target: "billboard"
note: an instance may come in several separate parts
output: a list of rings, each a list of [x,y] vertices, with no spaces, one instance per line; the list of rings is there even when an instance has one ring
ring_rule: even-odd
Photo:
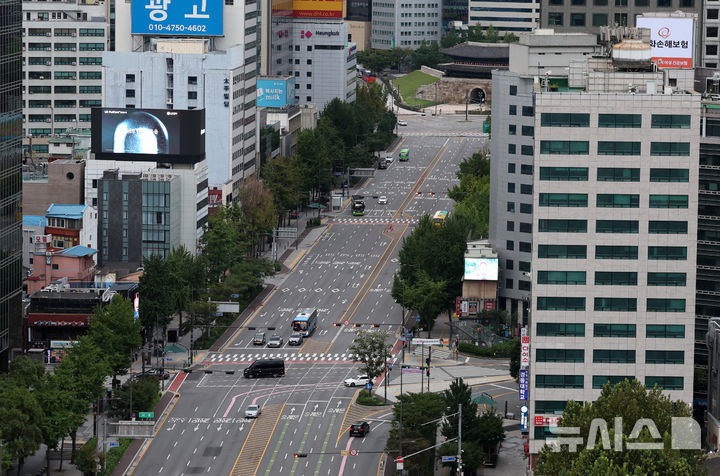
[[[307,18],[343,18],[343,4],[342,0],[272,0],[272,14],[273,18],[284,17]]]
[[[150,35],[217,36],[223,35],[223,0],[133,0],[131,4],[131,34]]]
[[[636,22],[637,28],[647,28],[651,30],[650,40],[652,61],[662,68],[692,68],[694,47],[693,43],[694,33],[694,18],[648,17],[638,16]]]
[[[519,400],[524,401],[528,401],[529,381],[529,376],[528,369],[520,369],[518,374],[519,390]]]
[[[257,79],[257,106],[262,107],[284,107],[290,104],[294,104],[295,76],[287,79]]]
[[[195,163],[203,159],[205,151],[205,109],[183,110],[154,109],[93,108],[91,122],[92,127],[91,150],[98,159],[161,161],[184,163]]]
[[[464,280],[498,280],[498,258],[466,258],[465,261]]]

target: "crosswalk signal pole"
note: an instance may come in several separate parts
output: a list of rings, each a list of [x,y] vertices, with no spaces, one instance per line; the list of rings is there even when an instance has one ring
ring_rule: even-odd
[[[458,454],[457,458],[458,470],[458,475],[462,476],[462,446],[461,448],[462,442],[462,404],[459,404],[458,407],[459,408],[458,413]]]

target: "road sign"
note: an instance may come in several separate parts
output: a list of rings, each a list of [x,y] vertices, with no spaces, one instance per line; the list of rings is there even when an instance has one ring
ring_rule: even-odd
[[[109,442],[108,446],[111,448],[116,447],[120,446],[118,442]]]
[[[416,318],[416,322],[418,322],[418,324],[421,320],[421,318],[419,314],[418,314]]]
[[[454,456],[442,456],[442,462],[452,462],[456,461],[456,457]]]
[[[139,418],[143,418],[148,419],[154,418],[154,412],[139,412]]]
[[[349,451],[347,450],[341,450],[341,456],[347,456],[349,455]]]
[[[372,383],[367,383],[365,387],[367,390],[371,390],[372,388]]]
[[[395,459],[396,465],[396,469],[401,471],[404,470],[403,459],[403,457],[399,457]]]
[[[231,294],[231,298],[239,298],[239,294]]]
[[[522,401],[528,401],[529,383],[529,378],[528,369],[520,369],[518,377],[519,383],[519,399]]]
[[[349,320],[345,320],[347,321],[344,321],[344,325],[347,326],[349,326],[350,322],[349,324]]]
[[[351,449],[349,452],[350,456],[357,456],[359,452],[358,451],[357,449]]]
[[[412,341],[413,344],[418,345],[438,345],[442,344],[442,340],[441,339],[419,338],[414,338]]]

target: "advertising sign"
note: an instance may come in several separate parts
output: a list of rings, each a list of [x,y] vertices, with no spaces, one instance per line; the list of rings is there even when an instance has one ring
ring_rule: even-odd
[[[525,335],[526,336],[521,336],[521,359],[520,364],[521,368],[528,368],[530,361],[530,337]]]
[[[464,280],[498,280],[498,259],[486,258],[466,258],[465,261]]]
[[[522,405],[520,409],[521,410],[520,421],[520,426],[521,432],[528,432],[528,408],[526,405]]]
[[[692,68],[694,47],[693,43],[694,23],[693,18],[646,17],[638,16],[636,22],[637,28],[647,28],[651,30],[650,40],[652,61],[660,68]]]
[[[342,0],[293,0],[293,16],[299,18],[342,18],[343,4]]]
[[[462,298],[460,297],[456,297],[456,315],[460,316],[460,315],[462,311]]]
[[[528,392],[529,386],[528,379],[529,377],[527,369],[520,369],[518,378],[519,384],[519,400],[524,401],[528,401]]]
[[[294,103],[295,78],[293,77],[286,80],[282,79],[257,79],[257,106],[262,107],[283,107]]]
[[[48,234],[46,235],[33,235],[33,243],[36,244],[43,244],[52,243],[52,234]]]
[[[125,160],[143,160],[158,161],[167,159],[168,162],[187,162],[194,163],[198,161],[190,159],[201,157],[205,154],[205,109],[183,110],[152,109],[92,108],[92,127],[91,150],[100,159]]]
[[[148,35],[219,36],[223,34],[223,0],[132,0],[131,5],[131,27],[132,34]]]

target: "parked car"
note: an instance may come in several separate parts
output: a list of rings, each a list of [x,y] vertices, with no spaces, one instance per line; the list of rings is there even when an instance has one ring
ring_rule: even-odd
[[[293,332],[290,336],[288,341],[288,345],[301,345],[303,341],[303,335],[299,332]]]
[[[397,123],[400,126],[407,126],[407,121],[403,120],[398,120]]]
[[[282,347],[283,343],[283,338],[277,334],[273,334],[270,338],[267,344],[267,347],[274,348]]]
[[[386,196],[380,196],[378,200],[378,204],[383,205],[387,204],[388,201]]]
[[[263,332],[257,332],[254,337],[253,340],[253,345],[264,345],[266,341],[265,333]]]
[[[357,422],[352,424],[349,431],[349,436],[358,436],[362,437],[366,436],[370,429],[369,423],[366,421]]]
[[[350,387],[361,386],[365,386],[370,381],[367,375],[358,375],[344,380],[344,385]]]
[[[248,418],[257,418],[261,413],[261,409],[259,405],[254,405],[254,404],[248,406],[245,411],[245,417]]]

